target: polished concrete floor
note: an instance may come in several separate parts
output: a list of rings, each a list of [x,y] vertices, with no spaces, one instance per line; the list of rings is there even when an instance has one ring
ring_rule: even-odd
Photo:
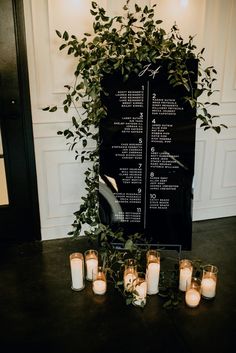
[[[1,246],[0,267],[0,316],[1,320],[0,339],[0,352],[20,351],[27,353],[48,352],[52,353],[56,352],[67,353],[73,352],[100,353],[124,353],[128,352],[145,353],[157,352],[168,353],[202,353],[235,352],[236,328],[236,216],[193,223],[193,245],[191,251],[182,252],[181,256],[193,259],[201,259],[202,263],[211,263],[219,268],[217,295],[213,301],[202,300],[198,308],[192,309],[188,308],[183,301],[177,309],[168,311],[163,308],[162,298],[155,296],[150,296],[144,309],[125,305],[123,298],[110,285],[105,296],[94,296],[91,289],[91,284],[87,282],[84,291],[74,293],[71,289],[69,254],[75,251],[83,251],[87,248],[84,240],[78,241],[66,239],[29,243],[20,243]]]

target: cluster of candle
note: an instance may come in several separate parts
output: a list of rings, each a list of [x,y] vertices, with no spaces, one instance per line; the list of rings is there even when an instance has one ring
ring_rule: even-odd
[[[93,283],[92,287],[95,294],[101,295],[105,294],[107,285],[106,284],[106,277],[104,272],[101,266],[98,266],[98,252],[95,250],[87,250],[84,254],[80,253],[74,253],[70,255],[70,265],[71,269],[72,289],[78,291],[83,289],[85,285],[84,278],[85,269],[86,270],[86,280],[94,282]],[[84,265],[85,262],[85,266]]]
[[[159,290],[160,264],[160,253],[156,250],[149,250],[146,254],[146,272],[137,272],[137,260],[129,258],[125,260],[123,277],[124,283],[124,290],[133,294],[133,304],[137,306],[144,306],[146,303],[146,296],[157,294]],[[218,270],[216,266],[211,265],[207,265],[203,267],[202,279],[196,278],[192,276],[193,272],[193,265],[191,261],[187,259],[182,259],[179,264],[179,290],[185,292],[185,301],[188,306],[193,308],[198,306],[202,297],[207,299],[211,299],[215,297],[216,293],[217,274]],[[103,268],[98,265],[98,252],[95,250],[88,250],[83,254],[78,252],[70,255],[70,261],[72,285],[72,289],[78,291],[82,290],[85,285],[85,279],[92,282],[92,287],[95,294],[101,295],[105,294],[107,289],[106,276]],[[84,275],[86,271],[86,276]]]
[[[160,267],[160,254],[155,250],[149,250],[146,255],[147,263],[146,273],[138,272],[137,269],[137,263],[135,259],[125,259],[124,278],[124,289],[129,292],[132,292],[134,299],[133,304],[137,306],[142,306],[146,304],[146,294],[152,295],[158,293],[159,289],[158,287],[159,283]],[[72,289],[78,291],[82,290],[85,286],[84,275],[86,271],[86,280],[93,282],[92,286],[94,293],[100,295],[105,294],[107,288],[105,272],[98,264],[98,252],[95,250],[87,250],[84,254],[80,253],[74,253],[70,255],[70,261],[72,285]]]
[[[216,293],[217,274],[218,270],[216,266],[211,265],[207,265],[203,267],[202,279],[192,277],[193,270],[193,266],[191,261],[186,259],[180,261],[179,285],[179,289],[185,292],[185,301],[188,306],[193,308],[198,306],[201,300],[201,296],[206,299],[211,299],[215,297]]]

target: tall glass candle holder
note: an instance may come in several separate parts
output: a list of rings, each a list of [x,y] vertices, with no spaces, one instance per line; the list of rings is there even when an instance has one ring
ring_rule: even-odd
[[[125,266],[124,271],[124,289],[127,291],[132,292],[133,288],[133,283],[134,281],[137,277],[137,263],[135,259],[126,259],[124,263]]]
[[[137,278],[134,280],[133,285],[133,297],[132,304],[135,306],[145,307],[146,303],[147,287],[146,274],[142,272],[138,272],[137,274]]]
[[[188,306],[192,308],[196,307],[199,305],[201,297],[201,280],[198,278],[194,277],[189,281],[187,281],[187,287],[185,295],[185,301]]]
[[[86,278],[88,281],[92,281],[93,279],[93,273],[95,273],[97,271],[98,267],[98,252],[95,250],[90,250],[92,249],[85,251],[85,256],[86,274]]]
[[[187,286],[187,282],[190,282],[191,280],[193,270],[192,261],[185,259],[181,259],[179,265],[179,290],[184,291],[186,291]]]
[[[103,270],[102,266],[98,266],[98,270],[93,273],[93,282],[92,289],[93,287],[93,292],[98,295],[102,295],[106,293],[107,286],[106,277],[105,271]]]
[[[84,258],[82,253],[76,252],[77,253],[72,253],[70,256],[70,265],[71,271],[72,287],[71,285],[72,290],[79,291],[83,289],[84,287]]]
[[[146,256],[147,267],[146,269],[147,289],[147,294],[151,295],[156,294],[159,292],[159,288],[160,266],[160,253],[156,250],[148,250]]]
[[[212,265],[208,264],[210,265],[206,265],[203,267],[202,280],[201,284],[202,296],[206,299],[212,299],[215,297],[216,293],[216,287],[217,281],[218,269],[216,266]]]

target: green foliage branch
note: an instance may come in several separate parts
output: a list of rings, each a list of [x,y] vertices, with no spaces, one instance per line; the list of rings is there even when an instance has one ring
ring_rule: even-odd
[[[73,229],[69,234],[75,237],[79,236],[83,225],[88,224],[91,231],[83,231],[93,242],[100,238],[100,244],[107,268],[117,287],[121,284],[120,271],[116,269],[117,264],[123,265],[125,256],[140,257],[140,249],[141,234],[133,234],[125,238],[122,230],[113,231],[108,225],[102,224],[99,214],[98,199],[99,171],[99,122],[107,116],[106,108],[102,102],[101,96],[108,93],[104,92],[101,82],[104,76],[117,70],[121,72],[126,82],[132,72],[139,73],[145,63],[155,63],[160,59],[167,63],[168,77],[169,82],[173,87],[180,86],[185,88],[186,94],[184,98],[186,103],[197,109],[197,114],[195,118],[201,122],[200,126],[205,130],[212,129],[219,133],[224,124],[215,125],[214,120],[217,116],[210,114],[209,108],[219,103],[210,101],[210,96],[217,91],[213,88],[217,73],[213,65],[202,69],[204,47],[199,53],[195,54],[196,48],[191,35],[186,43],[181,36],[178,28],[175,23],[168,34],[161,26],[162,20],[156,19],[155,9],[156,5],[142,8],[135,3],[133,13],[130,9],[129,0],[127,0],[123,8],[124,14],[120,16],[109,17],[104,9],[92,1],[90,13],[94,17],[93,26],[93,34],[85,33],[83,39],[78,39],[74,34],[70,36],[66,30],[63,34],[56,29],[56,35],[62,39],[59,50],[67,50],[67,54],[77,58],[77,63],[74,73],[75,79],[73,85],[64,85],[67,90],[63,104],[65,114],[72,111],[77,113],[71,117],[72,127],[58,133],[66,138],[69,149],[74,151],[76,161],[79,157],[82,162],[91,162],[85,173],[86,195],[82,197],[82,203],[78,211],[74,213],[75,219],[72,225]],[[198,80],[194,88],[191,82],[192,72],[188,70],[187,63],[188,59],[197,59],[199,63],[198,68]],[[121,252],[116,250],[112,244],[114,242],[120,243],[125,251]],[[57,111],[57,106],[48,106],[43,110],[53,112]],[[88,140],[95,140],[96,148],[88,148]],[[201,95],[208,98],[203,102],[198,100]],[[83,150],[79,152],[77,147],[82,145]],[[145,249],[149,248],[147,242]],[[145,244],[144,238],[141,242]]]

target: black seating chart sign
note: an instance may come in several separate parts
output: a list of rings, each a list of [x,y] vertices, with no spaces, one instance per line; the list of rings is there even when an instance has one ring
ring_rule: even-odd
[[[103,102],[107,109],[107,116],[100,124],[100,176],[99,189],[100,215],[103,223],[108,224],[114,229],[122,228],[126,234],[141,233],[153,244],[181,245],[182,249],[190,250],[192,234],[192,186],[194,171],[195,134],[195,121],[196,111],[183,99],[187,91],[181,86],[172,87],[168,81],[166,65],[160,61],[155,64],[144,64],[139,73],[130,74],[129,78],[125,83],[119,71],[106,76],[102,82],[103,87],[108,94],[103,96]],[[192,85],[197,79],[197,60],[187,62],[193,74]]]

